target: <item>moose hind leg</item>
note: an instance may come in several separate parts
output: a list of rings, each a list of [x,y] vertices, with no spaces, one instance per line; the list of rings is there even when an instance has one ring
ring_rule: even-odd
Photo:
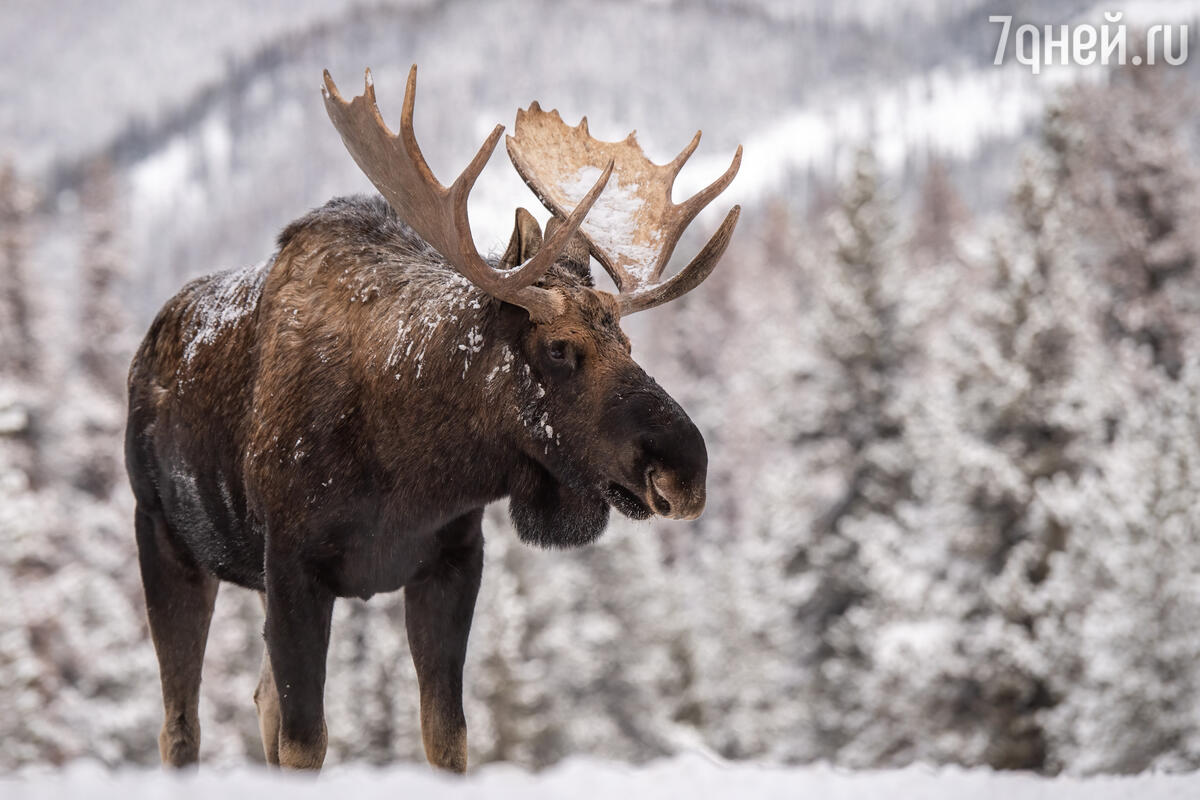
[[[260,678],[254,693],[254,698],[263,746],[265,760],[270,765],[279,766],[279,735],[281,723],[278,691],[271,668],[269,652],[264,649]],[[260,593],[264,610],[266,606],[266,595]]]
[[[178,551],[161,516],[138,506],[135,517],[138,552],[150,631],[159,663],[164,712],[164,722],[159,738],[160,756],[164,764],[179,767],[198,762],[200,739],[198,708],[201,673],[208,632],[219,581]]]
[[[465,772],[467,764],[467,730],[462,705],[463,668],[467,642],[482,571],[482,510],[465,515],[444,528],[439,534],[448,544],[426,578],[405,588],[406,628],[419,685],[422,738],[428,761],[436,767],[460,773]]]

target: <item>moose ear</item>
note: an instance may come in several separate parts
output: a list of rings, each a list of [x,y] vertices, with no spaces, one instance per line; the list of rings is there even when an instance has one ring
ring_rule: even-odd
[[[557,262],[565,266],[577,274],[587,286],[593,286],[590,265],[590,247],[587,240],[582,233],[576,230],[558,257]],[[555,216],[548,221],[546,231],[548,237],[553,235],[563,223],[559,217]]]
[[[532,214],[522,207],[518,207],[515,213],[515,220],[513,232],[509,244],[498,265],[501,269],[510,269],[525,262],[534,256],[541,247],[543,239],[539,224]]]

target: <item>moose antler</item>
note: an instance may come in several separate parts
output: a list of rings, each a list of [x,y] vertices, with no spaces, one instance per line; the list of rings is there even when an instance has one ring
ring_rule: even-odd
[[[658,282],[682,233],[698,213],[729,185],[739,169],[742,151],[740,144],[729,168],[716,181],[680,205],[671,201],[673,181],[700,141],[700,131],[677,157],[665,165],[652,164],[631,133],[621,142],[602,142],[589,135],[586,116],[574,127],[566,126],[556,109],[546,113],[535,101],[527,110],[518,110],[514,136],[506,137],[507,152],[519,174],[551,212],[569,221],[588,198],[585,189],[606,164],[615,164],[616,177],[580,229],[595,256],[612,277],[619,291],[622,315],[651,308],[683,295],[704,280],[712,271],[727,246],[740,213],[740,206],[734,205],[715,234],[695,258],[674,277],[662,284]]]
[[[322,94],[328,113],[351,156],[399,216],[462,275],[489,295],[527,309],[535,321],[547,321],[562,312],[562,299],[559,294],[533,285],[545,274],[582,221],[604,187],[613,168],[612,162],[597,173],[598,177],[560,228],[528,262],[512,270],[499,270],[491,266],[475,249],[467,213],[467,197],[505,128],[498,124],[467,167],[448,188],[439,183],[427,164],[416,141],[413,124],[417,67],[413,65],[408,76],[399,134],[393,134],[384,123],[377,106],[370,70],[366,70],[364,94],[345,102],[326,69]]]

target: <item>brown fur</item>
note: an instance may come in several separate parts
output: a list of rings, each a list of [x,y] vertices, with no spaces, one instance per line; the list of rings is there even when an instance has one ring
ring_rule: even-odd
[[[138,507],[138,542],[151,627],[163,672],[165,763],[194,762],[200,741],[195,709],[201,659],[218,578],[264,592],[266,653],[256,699],[267,760],[294,767],[320,767],[326,747],[323,694],[330,620],[334,598],[405,589],[408,633],[420,687],[424,743],[432,764],[461,772],[466,766],[466,729],[461,704],[463,659],[482,565],[482,507],[507,495],[514,523],[522,539],[548,547],[589,543],[605,529],[610,504],[632,516],[694,516],[703,505],[706,457],[699,433],[671,398],[632,361],[614,297],[592,288],[584,251],[570,248],[540,284],[563,299],[563,314],[536,325],[524,310],[487,296],[454,272],[379,200],[335,200],[285,229],[277,255],[260,269],[221,274],[189,283],[157,316],[131,367],[126,461]],[[516,255],[535,249],[540,235],[518,217]]]

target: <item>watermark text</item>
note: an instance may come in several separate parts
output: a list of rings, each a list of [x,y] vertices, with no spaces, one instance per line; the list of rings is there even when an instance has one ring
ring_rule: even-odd
[[[1104,24],[1053,25],[1021,24],[1014,29],[1012,15],[991,15],[988,22],[1002,25],[994,60],[995,65],[1004,64],[1011,35],[1013,44],[1012,53],[1017,62],[1029,67],[1036,76],[1044,66],[1065,65],[1087,66],[1096,63],[1104,65],[1154,65],[1161,62],[1174,66],[1182,65],[1188,58],[1188,24],[1158,24],[1146,28],[1144,48],[1132,42],[1121,12],[1104,12]]]

